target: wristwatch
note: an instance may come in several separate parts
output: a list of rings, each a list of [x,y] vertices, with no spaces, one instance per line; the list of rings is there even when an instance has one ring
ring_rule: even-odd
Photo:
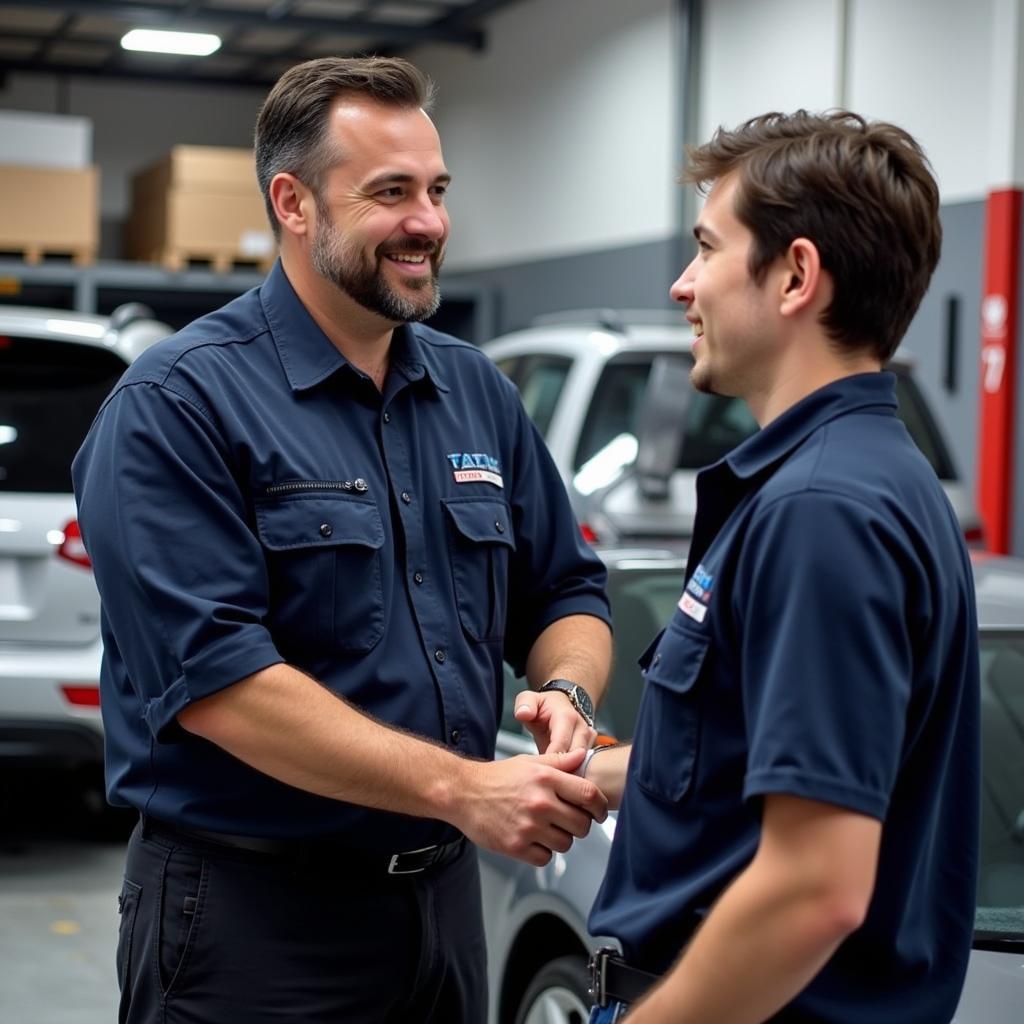
[[[594,708],[590,697],[586,690],[571,680],[556,678],[548,681],[539,688],[539,692],[559,691],[566,695],[575,709],[589,727],[594,728]]]

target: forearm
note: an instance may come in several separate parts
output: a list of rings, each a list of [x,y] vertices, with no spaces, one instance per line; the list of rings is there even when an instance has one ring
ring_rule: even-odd
[[[631,745],[618,745],[605,748],[601,747],[595,748],[595,754],[591,757],[584,777],[595,784],[604,794],[608,801],[609,809],[616,810],[620,807],[628,770]]]
[[[451,786],[456,785],[460,769],[467,762],[439,746],[377,722],[298,670],[280,663],[263,670],[184,710],[178,720],[185,729],[210,740],[250,766],[287,784],[324,797],[407,814],[445,819],[451,804]]]
[[[565,678],[577,683],[585,689],[597,707],[606,687],[612,659],[612,641],[610,629],[604,621],[592,615],[571,615],[555,621],[540,634],[530,650],[526,667],[527,680],[532,688],[536,689],[551,678]]]

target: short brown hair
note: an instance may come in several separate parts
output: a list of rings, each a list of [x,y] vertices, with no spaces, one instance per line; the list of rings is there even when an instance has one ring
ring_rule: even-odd
[[[831,339],[843,348],[871,351],[884,361],[890,358],[906,331],[924,295],[940,255],[939,189],[920,145],[902,128],[883,122],[871,122],[844,109],[817,115],[800,109],[793,114],[769,113],[750,119],[732,131],[720,128],[706,145],[689,149],[685,180],[703,186],[735,171],[739,177],[734,199],[734,214],[754,235],[749,267],[754,280],[762,281],[770,264],[797,238],[804,237],[816,244],[823,268],[834,278],[835,294],[821,321]]]
[[[275,174],[291,172],[318,195],[321,187],[323,174],[343,156],[333,151],[328,132],[328,114],[335,99],[346,94],[364,96],[381,103],[402,108],[429,108],[433,99],[433,82],[410,62],[397,58],[344,58],[326,57],[303,62],[285,72],[271,90],[259,112],[255,134],[256,174],[275,236],[280,237],[280,230],[269,195],[269,185]]]

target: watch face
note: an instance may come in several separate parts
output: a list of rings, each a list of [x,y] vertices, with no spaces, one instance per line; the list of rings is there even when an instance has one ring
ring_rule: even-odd
[[[573,689],[573,694],[577,707],[586,718],[593,719],[593,705],[588,693],[579,685],[575,685]]]

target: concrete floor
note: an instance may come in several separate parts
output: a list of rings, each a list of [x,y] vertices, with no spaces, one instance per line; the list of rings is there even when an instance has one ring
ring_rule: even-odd
[[[97,821],[88,811],[79,792],[82,777],[51,775],[41,779],[29,772],[0,766],[0,812],[3,824],[0,833],[0,1020],[14,1024],[109,1024],[116,1021],[118,1000],[114,966],[118,921],[116,902],[123,868],[124,847],[130,825],[124,821]]]

